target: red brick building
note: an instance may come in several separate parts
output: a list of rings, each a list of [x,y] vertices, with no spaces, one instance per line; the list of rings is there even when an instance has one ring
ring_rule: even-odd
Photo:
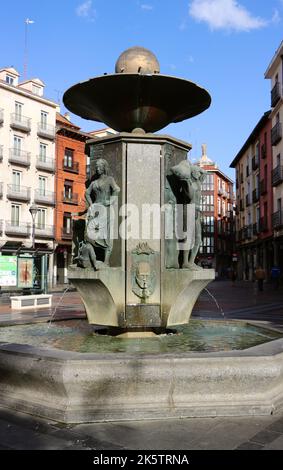
[[[225,276],[232,263],[232,257],[234,249],[234,229],[233,206],[233,181],[218,168],[217,164],[208,158],[206,152],[206,145],[202,145],[202,157],[198,163],[207,173],[206,179],[202,186],[202,244],[199,255],[199,261],[203,266],[215,268],[218,276]]]
[[[272,154],[271,131],[272,123],[270,117],[270,111],[267,111],[261,118],[234,159],[230,166],[236,170],[237,213],[236,218],[237,245],[240,255],[238,265],[238,271],[240,278],[252,279],[254,271],[257,265],[261,265],[269,273],[274,262],[273,243],[273,228],[272,224],[273,202],[272,171]]]
[[[55,219],[54,223],[55,227],[55,237],[56,245],[54,261],[53,283],[58,284],[67,283],[67,268],[71,261],[72,247],[72,218],[76,214],[85,210],[85,194],[86,166],[85,143],[89,135],[80,131],[79,127],[70,122],[68,115],[63,116],[57,113],[56,124],[56,179],[55,186],[56,202]]]

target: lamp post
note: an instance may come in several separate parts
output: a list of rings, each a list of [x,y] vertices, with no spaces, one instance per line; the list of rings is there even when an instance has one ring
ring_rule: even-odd
[[[31,212],[32,220],[32,246],[33,252],[35,249],[35,221],[36,215],[38,211],[38,206],[37,208],[36,204],[32,204],[29,209],[30,214]]]

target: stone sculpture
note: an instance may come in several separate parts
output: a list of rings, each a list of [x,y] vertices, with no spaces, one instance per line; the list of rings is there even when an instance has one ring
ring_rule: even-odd
[[[205,178],[206,172],[198,166],[192,164],[187,160],[183,160],[177,165],[171,168],[171,172],[177,179],[179,183],[178,191],[180,196],[176,198],[178,202],[183,205],[183,213],[182,228],[185,233],[188,233],[188,220],[186,206],[189,204],[193,204],[195,213],[194,230],[194,237],[193,244],[190,249],[183,250],[183,257],[182,268],[193,270],[201,270],[202,268],[195,264],[195,259],[202,241],[201,224],[201,185]],[[186,243],[189,240],[179,240]]]
[[[96,269],[98,264],[94,260],[93,253],[100,249],[103,253],[102,260],[106,266],[109,266],[109,262],[113,246],[112,232],[114,221],[114,211],[112,206],[120,190],[113,177],[109,175],[109,166],[106,160],[100,158],[95,161],[95,175],[93,180],[86,191],[86,200],[89,206],[86,217],[85,241],[89,251],[92,263]],[[89,245],[93,246],[93,252],[90,248]]]

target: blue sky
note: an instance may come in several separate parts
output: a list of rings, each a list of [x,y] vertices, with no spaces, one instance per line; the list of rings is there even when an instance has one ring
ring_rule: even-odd
[[[137,45],[151,49],[158,57],[162,73],[185,78],[198,83],[209,91],[212,97],[212,105],[210,109],[198,117],[171,126],[161,131],[193,143],[192,158],[199,157],[201,144],[207,142],[208,153],[228,175],[234,177],[233,170],[229,170],[230,163],[261,116],[270,107],[270,82],[264,79],[264,73],[283,37],[283,0],[41,0],[16,0],[12,2],[0,0],[1,33],[0,54],[0,67],[13,65],[23,74],[25,18],[29,18],[35,22],[28,25],[28,77],[40,77],[46,84],[46,96],[57,101],[68,87],[75,83],[94,76],[112,72],[117,58],[124,49]],[[102,124],[89,122],[72,115],[72,120],[86,130],[98,129]]]

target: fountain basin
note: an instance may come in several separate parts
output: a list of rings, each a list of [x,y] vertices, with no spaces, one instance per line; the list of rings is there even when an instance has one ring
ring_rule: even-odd
[[[68,423],[123,420],[173,418],[180,417],[266,415],[279,411],[283,405],[283,338],[247,349],[216,352],[197,352],[153,354],[127,353],[82,353],[2,342],[0,349],[0,395],[2,405],[25,412]]]

